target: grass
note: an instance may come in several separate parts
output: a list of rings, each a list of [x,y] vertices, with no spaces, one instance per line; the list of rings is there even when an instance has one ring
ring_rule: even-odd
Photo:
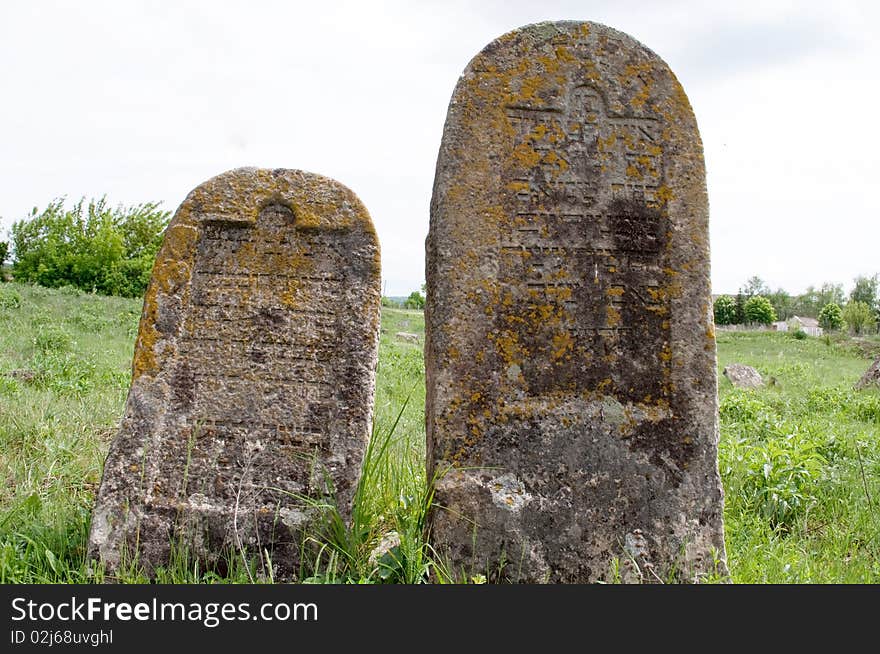
[[[90,295],[69,288],[56,290],[9,283],[0,285],[0,468],[5,476],[0,491],[0,583],[90,582],[85,556],[90,516],[105,454],[122,413],[129,384],[133,347],[142,301]],[[431,569],[422,538],[428,491],[425,481],[424,370],[421,345],[396,338],[397,331],[425,332],[422,312],[383,309],[374,417],[374,430],[351,528],[334,521],[333,507],[327,507],[327,533],[315,535],[321,552],[311,569],[303,571],[303,581],[393,581],[416,582],[426,578]],[[165,582],[221,581],[219,577],[201,569],[179,548],[172,562],[158,577]],[[401,543],[376,565],[369,562],[371,550],[389,532],[396,532]],[[222,580],[248,582],[253,574],[233,555],[233,568]],[[146,580],[136,568],[123,573],[122,580],[137,582]]]
[[[771,384],[754,391],[737,390],[723,377],[719,377],[721,432],[719,460],[726,497],[725,515],[728,562],[734,582],[767,583],[878,583],[880,575],[880,392],[851,390],[871,361],[865,354],[880,356],[875,341],[811,338],[797,340],[786,334],[727,332],[718,334],[719,372],[729,363],[744,363],[756,367]]]
[[[880,352],[880,339],[795,339],[783,334],[725,332],[718,335],[719,371],[733,361],[753,366],[774,383],[756,391],[740,391],[719,375],[721,410],[720,468],[726,495],[725,514],[728,562],[734,582],[877,583],[880,574],[880,391],[853,392],[852,385]],[[91,510],[104,456],[124,405],[141,302],[9,283],[0,285],[0,472],[0,583],[79,583],[102,580],[100,569],[89,575],[84,556]],[[425,512],[432,498],[425,477],[423,313],[384,308],[382,318],[373,433],[351,525],[344,525],[332,507],[326,507],[325,530],[311,535],[318,554],[301,581],[316,583],[407,583],[451,581],[423,540]],[[232,554],[232,568],[223,576],[201,569],[181,548],[158,580],[167,583],[248,583],[255,573]],[[382,538],[394,545],[381,557],[372,553]],[[122,581],[145,581],[136,568],[124,573]],[[396,336],[399,332],[419,334],[418,344]]]

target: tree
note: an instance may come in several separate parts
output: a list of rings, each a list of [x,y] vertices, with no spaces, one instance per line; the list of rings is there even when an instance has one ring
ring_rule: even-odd
[[[877,296],[878,290],[878,283],[880,280],[876,274],[872,277],[859,276],[855,278],[855,284],[853,289],[850,294],[850,301],[865,303],[869,308],[874,309],[878,308],[878,300]]]
[[[425,305],[425,299],[419,291],[413,291],[408,298],[404,301],[404,307],[408,309],[424,309]]]
[[[746,322],[744,307],[747,298],[740,292],[736,294],[735,303],[735,315],[733,324],[742,324]]]
[[[7,242],[0,242],[0,267],[1,269],[7,259],[9,247]]]
[[[771,302],[761,295],[755,295],[747,300],[744,305],[744,311],[747,322],[756,324],[771,325],[777,318]]]
[[[746,284],[739,292],[748,299],[756,295],[760,295],[766,297],[772,293],[769,288],[761,278],[757,276],[753,276],[747,280]]]
[[[794,299],[793,306],[793,311],[795,315],[807,317],[816,317],[820,308],[818,297],[819,293],[815,287],[810,285],[803,294],[799,295]]]
[[[845,302],[845,294],[842,284],[834,284],[826,281],[818,290],[812,286],[808,286],[805,292],[794,299],[792,305],[792,315],[796,315],[804,317],[817,317],[821,308],[830,303],[836,304],[841,307]]]
[[[828,303],[820,310],[818,317],[820,327],[827,331],[833,331],[842,329],[845,324],[842,311],[839,305],[835,303]]]
[[[827,304],[832,303],[842,306],[845,302],[845,292],[842,284],[836,284],[824,282],[817,293],[817,309],[820,309]]]
[[[109,209],[105,198],[90,201],[86,207],[84,197],[70,210],[64,209],[64,199],[53,200],[40,214],[35,208],[29,217],[12,225],[12,236],[15,259],[13,272],[16,279],[51,287],[69,285],[88,291],[131,297],[142,296],[149,280],[154,260],[168,222],[169,212],[161,211],[156,203],[147,203],[128,208]]]
[[[784,290],[780,288],[773,293],[767,296],[777,316],[778,320],[786,320],[794,315],[793,304],[793,298]]]
[[[873,329],[876,324],[876,318],[873,311],[866,303],[858,301],[851,301],[843,308],[843,318],[850,330],[855,335],[859,335],[867,332]]]
[[[744,286],[740,288],[735,299],[736,309],[736,315],[735,324],[739,324],[751,322],[746,313],[745,306],[752,297],[757,296],[767,297],[771,294],[770,289],[759,276],[752,276],[746,282]]]
[[[715,301],[713,306],[714,310],[714,320],[717,325],[725,325],[736,324],[737,314],[737,308],[735,300],[731,297],[727,295],[721,295]]]

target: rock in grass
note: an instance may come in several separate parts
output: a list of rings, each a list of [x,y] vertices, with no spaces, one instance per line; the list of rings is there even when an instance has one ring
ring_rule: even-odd
[[[371,552],[368,559],[369,565],[374,568],[378,566],[381,560],[392,550],[399,547],[401,543],[400,535],[397,531],[391,530],[383,535],[380,541]]]
[[[755,368],[741,364],[730,364],[724,368],[723,374],[735,387],[745,389],[752,389],[760,387],[764,385],[764,381],[760,374]]]
[[[366,209],[352,192],[333,180],[301,171],[242,168],[219,175],[192,191],[177,211],[166,232],[147,291],[134,354],[132,383],[121,427],[110,448],[92,520],[88,551],[104,562],[111,574],[133,563],[149,572],[173,562],[172,554],[191,569],[195,559],[205,567],[224,565],[223,554],[262,562],[261,572],[267,572],[269,555],[275,579],[294,578],[299,568],[301,543],[319,504],[334,501],[347,520],[371,428],[379,329],[380,267],[378,239]]]
[[[854,386],[855,390],[860,390],[873,387],[880,388],[880,358],[878,358],[869,368],[861,378]]]

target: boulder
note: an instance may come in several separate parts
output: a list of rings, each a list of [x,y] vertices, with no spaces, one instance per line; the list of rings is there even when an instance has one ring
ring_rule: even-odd
[[[402,332],[397,332],[395,335],[396,338],[407,342],[418,344],[419,342],[419,337],[416,333]]]
[[[871,387],[880,388],[880,358],[878,358],[868,369],[858,382],[854,386],[854,390],[862,390]]]
[[[760,374],[755,368],[741,364],[732,364],[725,367],[722,374],[737,388],[757,388],[763,386],[764,382]]]

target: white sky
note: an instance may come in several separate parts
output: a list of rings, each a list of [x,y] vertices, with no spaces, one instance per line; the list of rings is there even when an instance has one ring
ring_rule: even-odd
[[[738,1],[724,2],[552,1],[271,2],[258,0],[189,2],[0,0],[0,234],[36,206],[43,208],[53,199],[107,196],[112,205],[157,201],[172,212],[191,189],[214,175],[241,165],[298,168],[333,177],[351,188],[368,207],[381,239],[386,293],[405,296],[424,281],[424,249],[434,171],[447,105],[458,76],[475,53],[502,33],[531,22],[566,19],[594,20],[627,32],[662,56],[680,79],[694,106],[705,146],[710,198],[713,291],[734,292],[753,274],[794,294],[825,281],[842,282],[849,291],[854,276],[880,272],[880,188],[880,139],[875,121],[880,103],[880,4],[872,0],[823,2]]]

